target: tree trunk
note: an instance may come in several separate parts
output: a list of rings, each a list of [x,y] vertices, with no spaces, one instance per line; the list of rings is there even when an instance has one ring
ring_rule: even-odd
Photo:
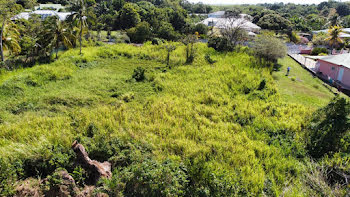
[[[3,37],[5,22],[6,22],[6,18],[4,16],[3,21],[0,34],[0,47],[1,53],[0,51],[1,55],[1,61],[4,62],[4,58],[3,45],[2,37]]]
[[[56,59],[58,59],[58,44],[56,44]]]
[[[81,21],[79,22],[81,22],[80,27],[80,35],[78,36],[80,36],[79,40],[80,46],[80,56],[82,53],[82,35],[83,25],[83,21],[81,17]]]

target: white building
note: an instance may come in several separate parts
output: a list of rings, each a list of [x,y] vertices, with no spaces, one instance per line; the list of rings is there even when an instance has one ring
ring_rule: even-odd
[[[35,6],[34,9],[35,10],[49,10],[58,11],[66,8],[60,4],[39,4],[39,6]]]
[[[244,18],[232,19],[234,18],[208,18],[199,23],[201,23],[207,25],[207,26],[216,28],[220,29],[224,29],[229,27],[231,28],[240,27],[248,32],[257,33],[261,30],[261,28],[248,20]]]
[[[66,20],[68,16],[72,14],[71,12],[60,12],[49,10],[35,10],[37,11],[27,12],[23,12],[11,18],[11,20],[16,20],[23,19],[27,20],[29,19],[31,15],[40,15],[42,19],[44,19],[50,16],[56,16],[62,21]]]

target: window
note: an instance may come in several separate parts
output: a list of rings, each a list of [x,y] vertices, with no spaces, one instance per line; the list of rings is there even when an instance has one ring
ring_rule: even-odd
[[[335,70],[335,67],[330,68],[333,70]]]

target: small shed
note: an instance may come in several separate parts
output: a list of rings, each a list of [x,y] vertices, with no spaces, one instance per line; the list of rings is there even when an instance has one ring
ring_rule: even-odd
[[[319,75],[323,76],[323,78],[328,79],[332,81],[334,81],[344,89],[350,89],[350,54],[342,54],[340,55],[336,55],[321,57],[319,58],[316,66],[316,70]]]

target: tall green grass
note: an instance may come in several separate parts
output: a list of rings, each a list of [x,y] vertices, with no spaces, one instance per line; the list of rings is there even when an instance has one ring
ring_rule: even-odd
[[[312,112],[309,107],[297,104],[290,104],[281,98],[275,82],[271,75],[271,69],[254,65],[254,58],[245,53],[218,53],[202,44],[196,44],[197,52],[195,62],[191,65],[185,65],[185,47],[178,43],[172,43],[178,46],[171,56],[171,69],[165,66],[166,50],[161,46],[153,46],[148,43],[141,47],[123,44],[84,48],[82,56],[78,55],[78,50],[68,50],[56,62],[23,70],[14,74],[4,72],[0,86],[0,157],[12,161],[42,158],[52,156],[47,147],[59,145],[68,149],[73,140],[87,137],[92,124],[98,135],[110,138],[116,137],[145,143],[150,145],[157,160],[162,161],[169,159],[181,163],[185,163],[196,180],[192,180],[194,185],[208,184],[227,193],[250,196],[269,195],[300,196],[307,195],[310,190],[303,181],[304,165],[301,159],[305,157],[304,145],[300,135],[306,119]],[[146,68],[146,81],[138,82],[132,79],[133,70],[138,67]],[[207,53],[218,62],[212,65],[206,62],[205,57]],[[265,81],[265,86],[260,88]]]

